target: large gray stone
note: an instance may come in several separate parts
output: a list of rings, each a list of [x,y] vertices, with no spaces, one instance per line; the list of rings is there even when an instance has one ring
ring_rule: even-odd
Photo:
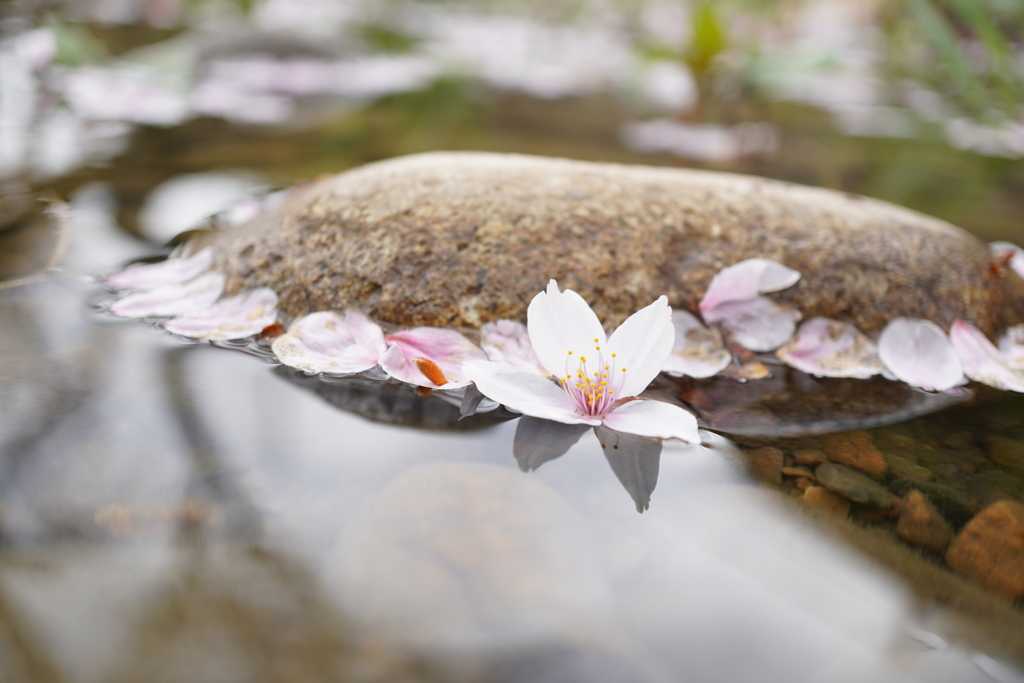
[[[947,328],[955,318],[968,319],[988,334],[1024,320],[1024,281],[1012,272],[1000,275],[991,265],[988,249],[980,240],[947,223],[891,204],[832,191],[733,174],[482,153],[429,153],[375,163],[316,182],[276,209],[239,228],[214,236],[230,291],[267,285],[279,293],[281,310],[291,315],[356,306],[384,324],[473,327],[498,318],[524,319],[527,303],[553,277],[591,302],[600,318],[614,324],[663,293],[673,306],[694,310],[712,277],[723,267],[753,256],[775,259],[803,273],[803,280],[776,297],[812,316],[850,320],[866,332],[878,331],[896,315],[929,319]]]

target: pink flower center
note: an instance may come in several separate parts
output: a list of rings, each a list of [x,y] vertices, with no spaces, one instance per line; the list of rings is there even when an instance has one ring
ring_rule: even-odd
[[[607,413],[617,399],[621,398],[621,388],[624,384],[627,368],[616,366],[616,354],[612,353],[606,358],[602,350],[598,339],[594,339],[595,352],[589,361],[585,355],[577,355],[571,350],[567,351],[566,364],[566,374],[559,378],[561,386],[572,398],[578,412],[584,415],[601,416]]]

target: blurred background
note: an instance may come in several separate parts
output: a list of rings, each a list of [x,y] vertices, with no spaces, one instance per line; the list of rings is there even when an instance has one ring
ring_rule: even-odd
[[[12,225],[27,198],[48,187],[64,197],[87,182],[102,181],[112,190],[122,228],[159,243],[226,202],[385,157],[435,149],[477,149],[741,171],[879,197],[950,220],[987,239],[1020,239],[1024,183],[1024,5],[1017,0],[574,0],[514,1],[297,0],[20,0],[0,5],[0,228]],[[190,197],[193,210],[167,213],[182,195]]]

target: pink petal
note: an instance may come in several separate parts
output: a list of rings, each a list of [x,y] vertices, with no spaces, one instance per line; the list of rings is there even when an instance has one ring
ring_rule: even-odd
[[[549,374],[540,361],[531,344],[526,326],[518,322],[510,320],[500,320],[482,325],[480,332],[482,349],[490,360],[497,362],[504,362],[508,364],[545,375]]]
[[[567,393],[552,381],[536,373],[526,371],[507,364],[487,361],[470,361],[463,366],[463,373],[475,383],[479,391],[489,398],[517,412],[534,417],[569,424],[582,424],[596,426],[602,423],[600,419],[578,413],[574,403]]]
[[[686,375],[697,378],[711,377],[724,369],[731,361],[731,354],[725,349],[720,332],[703,326],[695,316],[684,310],[673,310],[672,319],[675,332],[675,339],[672,351],[662,368],[664,372],[676,376]]]
[[[276,311],[277,295],[269,288],[260,288],[222,300],[205,310],[186,316],[179,317],[166,322],[163,327],[170,332],[192,338],[220,341],[245,338],[257,334],[276,321]]]
[[[591,351],[594,345],[604,345],[606,338],[602,325],[588,304],[573,290],[559,291],[556,281],[550,280],[546,291],[535,296],[528,307],[527,323],[531,344],[542,364],[552,375],[560,377],[572,372],[578,364],[572,356],[584,355]],[[570,359],[574,361],[571,370],[567,364]]]
[[[129,294],[111,305],[110,312],[118,316],[137,318],[162,317],[185,315],[204,310],[214,304],[221,295],[224,285],[224,276],[219,273],[209,273],[200,276],[184,284],[165,285],[151,290]]]
[[[169,285],[181,284],[193,279],[209,270],[214,260],[214,250],[208,247],[187,258],[169,258],[162,262],[151,264],[134,264],[122,271],[108,277],[106,283],[112,288],[131,291],[145,291]]]
[[[644,390],[660,372],[672,349],[675,334],[672,322],[672,312],[665,296],[660,296],[656,301],[632,315],[612,334],[607,343],[609,351],[616,354],[614,371],[619,372],[618,367],[625,368],[624,380],[616,395],[622,397],[635,396]]]
[[[634,400],[623,403],[604,416],[602,425],[615,431],[647,437],[664,439],[675,438],[690,443],[701,443],[696,418],[681,407],[659,401],[647,400]]]
[[[960,360],[964,372],[969,378],[1000,389],[1024,392],[1024,368],[1014,367],[1002,353],[975,326],[958,319],[953,325],[950,332],[950,341]]]
[[[382,330],[358,311],[348,310],[344,318],[333,312],[319,312],[308,315],[294,322],[287,333],[274,341],[272,348],[279,360],[286,365],[300,369],[309,374],[325,373],[350,374],[364,371],[377,365],[380,357],[387,349]]]
[[[1024,250],[1017,246],[1009,242],[999,241],[990,243],[989,248],[993,257],[999,260],[1005,260],[1008,264],[1020,277],[1024,278]]]
[[[379,360],[382,369],[392,377],[411,384],[432,388],[442,386],[448,390],[468,385],[470,381],[462,371],[462,363],[473,360],[485,360],[486,356],[482,350],[459,333],[453,330],[428,327],[421,327],[396,333],[385,337],[389,347]],[[416,359],[422,359],[435,365],[446,381],[442,384],[432,381],[417,364]]]
[[[877,355],[877,346],[850,324],[823,318],[814,318],[802,324],[796,337],[776,352],[776,356],[792,367],[812,375],[832,377],[849,377],[865,379],[880,373],[885,369]]]
[[[935,324],[927,320],[896,318],[883,331],[878,343],[879,357],[889,371],[897,378],[909,384],[929,390],[943,391],[964,382],[963,369],[957,354],[945,333]]]
[[[792,337],[801,314],[793,309],[783,307],[764,297],[758,296],[751,299],[726,302],[703,312],[705,322],[710,323],[718,322],[731,332],[736,341],[748,349],[759,352],[772,351],[786,342]]]
[[[772,260],[761,258],[751,258],[723,269],[713,278],[699,306],[701,313],[727,302],[740,301],[755,298],[759,294],[777,291],[793,286],[800,278],[800,273]]]

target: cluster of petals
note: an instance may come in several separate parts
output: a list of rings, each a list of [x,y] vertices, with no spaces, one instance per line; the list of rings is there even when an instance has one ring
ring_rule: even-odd
[[[171,318],[162,324],[170,332],[191,338],[218,341],[244,338],[258,333],[277,320],[277,297],[273,290],[264,288],[243,292],[235,296],[221,299],[225,284],[225,276],[212,270],[214,255],[212,248],[206,248],[193,255],[183,258],[171,258],[155,264],[135,264],[106,278],[106,283],[114,289],[129,292],[110,306],[110,312],[121,317],[140,318]]]
[[[801,279],[797,271],[769,259],[753,258],[725,267],[712,280],[699,306],[700,318],[684,310],[671,311],[664,297],[631,317],[609,339],[587,303],[572,290],[559,291],[554,281],[530,303],[527,326],[506,319],[482,325],[479,346],[455,330],[425,327],[387,333],[357,310],[313,313],[297,320],[272,346],[280,362],[312,374],[357,374],[378,367],[390,377],[417,386],[455,390],[475,383],[483,394],[524,414],[574,424],[603,425],[620,431],[645,435],[659,430],[641,424],[641,415],[678,409],[663,403],[631,400],[660,372],[706,379],[724,370],[734,360],[721,334],[753,352],[770,352],[787,365],[816,376],[866,378],[880,374],[926,390],[946,391],[971,379],[1002,389],[1024,392],[1024,325],[1007,330],[995,345],[967,321],[956,321],[948,334],[928,320],[898,318],[890,322],[875,343],[848,322],[818,318],[807,319],[796,329],[802,314],[763,295],[791,287]],[[222,299],[226,278],[213,270],[214,252],[208,247],[188,257],[131,266],[107,278],[107,284],[123,294],[109,309],[115,315],[137,318],[170,318],[162,323],[169,332],[192,338],[211,340],[240,339],[258,334],[277,320],[277,294],[265,287]],[[1024,278],[1024,251],[1008,242],[990,244],[993,258]],[[625,374],[610,372],[614,364],[629,368]],[[696,438],[688,426],[677,433]],[[502,393],[506,401],[490,395],[488,391]]]
[[[482,360],[467,362],[463,371],[483,395],[523,415],[573,425],[584,425],[652,438],[676,438],[691,443],[700,443],[695,417],[680,407],[662,402],[636,398],[661,371],[672,350],[675,334],[671,310],[664,296],[631,316],[608,338],[602,325],[588,304],[573,290],[560,291],[553,279],[530,303],[527,314],[527,327],[530,343],[540,363],[550,376],[511,363]]]

